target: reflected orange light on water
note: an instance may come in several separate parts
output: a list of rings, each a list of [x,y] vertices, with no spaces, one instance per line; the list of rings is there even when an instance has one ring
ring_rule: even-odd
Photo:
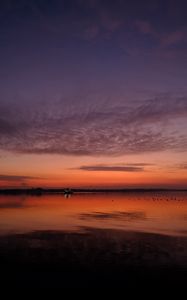
[[[134,193],[121,194],[117,193],[105,194],[76,194],[69,198],[66,198],[62,195],[45,195],[40,197],[32,196],[0,196],[0,233],[5,234],[13,232],[26,232],[40,230],[65,230],[69,231],[82,230],[87,227],[100,228],[109,228],[130,231],[137,231],[175,235],[187,235],[187,193],[183,192],[145,193]]]

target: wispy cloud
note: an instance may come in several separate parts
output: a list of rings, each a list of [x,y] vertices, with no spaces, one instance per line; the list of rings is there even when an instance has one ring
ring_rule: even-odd
[[[180,30],[174,31],[163,35],[160,39],[160,43],[162,47],[167,47],[175,45],[181,42],[186,40],[187,38],[187,31],[182,29]]]
[[[182,170],[187,170],[187,162],[179,164],[178,164],[172,167],[174,168]]]
[[[141,20],[136,20],[134,23],[135,26],[140,33],[145,34],[150,34],[154,36],[155,34],[155,30],[154,30],[152,25],[149,21]]]
[[[105,107],[97,105],[95,108],[89,105],[82,107],[78,105],[73,107],[60,102],[55,106],[49,104],[45,107],[40,107],[34,104],[32,108],[17,108],[16,114],[10,114],[10,107],[6,111],[4,108],[4,118],[1,122],[0,135],[0,145],[1,149],[18,153],[47,154],[78,155],[76,156],[86,155],[97,156],[106,155],[119,156],[125,154],[132,154],[167,150],[174,151],[187,151],[187,145],[186,125],[187,111],[187,97],[172,98],[167,95],[162,95],[153,99],[137,103],[130,106],[120,105],[113,105]]]
[[[186,48],[182,46],[187,43],[187,30],[186,26],[178,26],[174,29],[173,27],[169,28],[162,27],[162,31],[159,24],[154,24],[150,21],[146,20],[137,20],[135,21],[134,22],[134,26],[138,33],[145,36],[148,39],[154,43],[154,47],[150,48],[148,47],[147,51],[146,53],[153,56],[159,56],[167,58],[175,57],[183,55],[184,56],[182,49],[186,50]],[[132,48],[132,50],[128,52],[130,53],[134,53],[145,52],[145,44],[142,50],[141,48],[137,50]],[[134,45],[130,46],[129,50]]]
[[[112,37],[112,33],[116,32],[119,33],[122,29],[121,41],[126,35],[127,39],[133,25],[140,34],[152,36],[158,44],[165,48],[175,45],[186,39],[186,29],[177,25],[176,28],[170,28],[173,20],[169,14],[172,10],[172,15],[176,17],[177,23],[181,23],[180,18],[186,19],[185,13],[186,9],[186,4],[181,1],[175,5],[169,2],[166,4],[167,8],[167,13],[162,15],[154,25],[152,22],[156,20],[151,16],[158,14],[163,11],[163,4],[159,1],[153,4],[152,1],[125,1],[117,0],[113,1],[91,0],[87,1],[81,0],[75,0],[70,4],[64,0],[42,1],[28,0],[2,0],[0,3],[0,15],[10,15],[13,21],[15,17],[17,23],[22,22],[26,26],[32,23],[40,30],[60,34],[63,40],[67,34],[70,36],[78,37],[89,41],[95,39],[99,36],[101,38]],[[27,13],[27,18],[22,17]],[[178,10],[178,16],[175,14]]]

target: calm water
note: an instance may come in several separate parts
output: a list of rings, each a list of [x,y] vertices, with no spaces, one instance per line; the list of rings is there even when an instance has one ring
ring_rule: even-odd
[[[133,231],[165,234],[170,235],[187,236],[187,192],[156,192],[134,193],[121,194],[117,193],[105,194],[77,194],[67,198],[62,195],[26,196],[0,196],[0,233],[3,234],[22,232],[27,232],[39,230],[60,230],[75,231],[84,230],[84,228],[103,228],[118,229],[126,231]]]

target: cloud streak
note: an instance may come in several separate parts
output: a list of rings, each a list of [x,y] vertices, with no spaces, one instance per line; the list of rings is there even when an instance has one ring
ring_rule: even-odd
[[[26,176],[10,175],[4,175],[0,174],[0,183],[1,181],[4,182],[8,182],[6,181],[15,182],[21,182],[25,180],[37,179],[35,178],[37,177]]]
[[[100,165],[92,165],[88,166],[82,166],[78,168],[78,169],[86,171],[99,171],[116,172],[140,172],[144,171],[144,168],[139,166],[129,166],[131,165],[125,166],[116,166]]]

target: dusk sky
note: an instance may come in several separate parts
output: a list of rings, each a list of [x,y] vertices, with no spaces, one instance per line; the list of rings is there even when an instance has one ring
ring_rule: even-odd
[[[187,10],[187,0],[112,0],[29,0],[0,0],[0,187],[117,187],[158,187],[187,188]]]

